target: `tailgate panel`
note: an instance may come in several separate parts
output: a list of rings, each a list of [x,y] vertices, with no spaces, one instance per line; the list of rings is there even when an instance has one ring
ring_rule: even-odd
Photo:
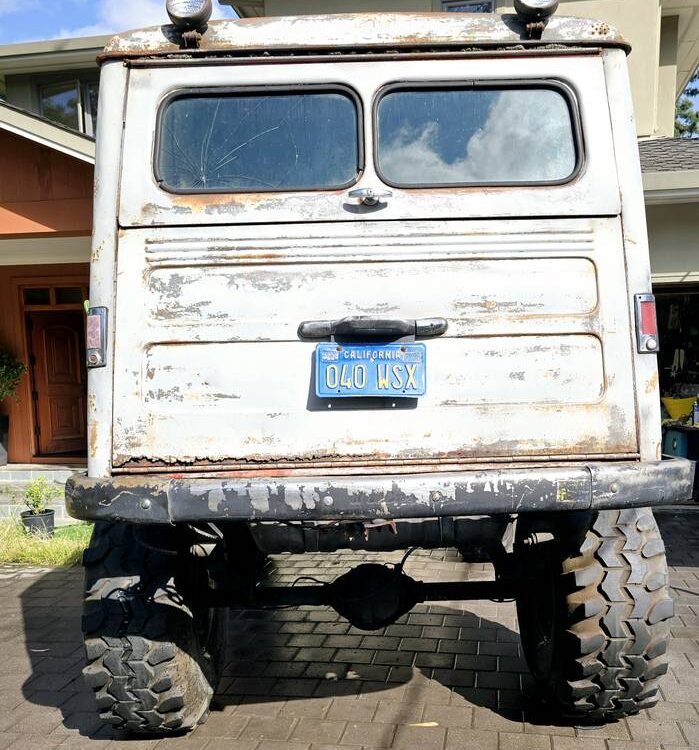
[[[421,223],[284,227],[283,240],[278,228],[200,229],[195,242],[174,230],[122,230],[118,271],[115,387],[113,460],[116,467],[143,460],[179,465],[216,462],[306,462],[320,460],[436,461],[440,459],[627,454],[637,451],[629,325],[619,219],[504,221],[491,236],[487,222],[452,222],[439,228]],[[427,394],[417,400],[361,399],[325,400],[314,397],[313,343],[298,341],[297,328],[302,320],[340,318],[349,314],[407,318],[446,317],[450,326],[445,336],[427,341]]]
[[[156,414],[187,414],[192,410],[211,410],[213,419],[223,410],[236,415],[236,427],[249,415],[295,416],[301,424],[307,411],[328,410],[327,403],[313,395],[311,372],[313,365],[314,344],[290,342],[163,344],[151,347],[146,356],[143,401],[149,411]],[[478,404],[543,404],[594,403],[604,394],[604,373],[601,343],[596,337],[588,335],[568,336],[533,336],[442,339],[428,342],[428,393],[418,401],[420,412]],[[382,404],[371,405],[372,421],[361,429],[370,441],[390,426],[396,414]],[[327,420],[327,440],[348,440],[345,416],[340,419]]]
[[[449,334],[463,333],[482,323],[499,318],[515,319],[524,316],[554,316],[590,314],[598,304],[595,266],[585,258],[467,260],[404,262],[344,263],[339,266],[331,262],[325,263],[239,267],[233,274],[229,264],[205,265],[194,268],[156,269],[149,277],[146,301],[148,314],[155,320],[174,326],[199,328],[218,325],[225,320],[229,335],[247,339],[296,340],[299,323],[331,312],[331,316],[379,314],[388,317],[447,317],[450,323]]]

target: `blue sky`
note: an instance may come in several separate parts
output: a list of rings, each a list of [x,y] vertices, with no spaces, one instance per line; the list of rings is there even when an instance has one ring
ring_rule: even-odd
[[[168,22],[165,10],[165,0],[0,0],[0,44],[4,44],[31,40],[113,33],[128,29]],[[231,7],[222,7],[214,0],[214,18],[235,17]]]

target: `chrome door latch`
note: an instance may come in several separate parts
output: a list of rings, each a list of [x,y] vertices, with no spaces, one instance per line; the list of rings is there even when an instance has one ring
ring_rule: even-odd
[[[348,192],[348,202],[358,205],[363,205],[371,207],[387,203],[387,200],[392,197],[393,193],[388,190],[376,190],[372,188],[359,188]]]

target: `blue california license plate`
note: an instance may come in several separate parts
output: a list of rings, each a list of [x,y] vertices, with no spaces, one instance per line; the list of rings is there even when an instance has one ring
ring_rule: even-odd
[[[349,397],[417,397],[426,393],[426,349],[424,344],[416,343],[381,345],[362,344],[354,345],[323,343],[316,347],[316,396],[326,398]]]

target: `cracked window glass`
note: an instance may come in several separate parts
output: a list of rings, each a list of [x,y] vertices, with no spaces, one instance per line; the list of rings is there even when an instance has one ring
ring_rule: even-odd
[[[329,189],[345,187],[355,181],[359,171],[360,152],[357,107],[352,97],[340,91],[310,91],[304,92],[263,94],[185,95],[170,101],[162,114],[156,172],[159,183],[167,189],[183,192],[242,192]]]
[[[531,184],[564,181],[574,174],[578,161],[575,132],[569,102],[562,92],[553,88],[517,87],[472,87],[457,89],[403,89],[390,91],[381,100],[378,107],[378,161],[381,174],[387,182],[399,186],[486,184]]]

